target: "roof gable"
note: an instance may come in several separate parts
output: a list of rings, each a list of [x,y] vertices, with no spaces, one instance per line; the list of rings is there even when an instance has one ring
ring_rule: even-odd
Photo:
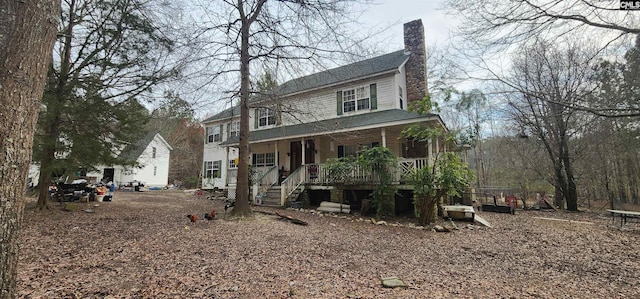
[[[144,151],[151,143],[154,139],[158,138],[158,140],[166,146],[170,150],[174,150],[158,132],[149,132],[141,139],[136,142],[137,143],[127,145],[119,155],[118,158],[124,158],[128,160],[137,160],[141,156]]]

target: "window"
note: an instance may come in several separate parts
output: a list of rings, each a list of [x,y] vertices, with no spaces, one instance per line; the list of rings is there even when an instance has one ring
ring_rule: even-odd
[[[379,142],[371,142],[373,143],[354,145],[339,145],[338,148],[338,158],[349,157],[356,158],[359,154],[359,152],[365,150],[380,146]]]
[[[240,122],[238,121],[234,121],[229,124],[229,138],[233,136],[239,136],[240,126]]]
[[[222,141],[221,140],[221,133],[220,126],[210,126],[212,127],[207,127],[207,143],[218,142]]]
[[[402,156],[406,158],[423,158],[428,157],[427,151],[428,143],[423,141],[406,140],[402,147]]]
[[[274,110],[266,108],[259,108],[258,117],[258,123],[259,127],[267,126],[271,125],[275,125],[276,123],[275,113]]]
[[[157,151],[156,147],[152,147],[152,158],[156,158]]]
[[[338,148],[338,158],[349,157],[353,158],[357,157],[357,153],[358,147],[357,145],[339,145]]]
[[[154,166],[153,171],[153,176],[156,176],[157,174],[157,166]]]
[[[221,167],[221,161],[219,160],[217,161],[205,161],[204,164],[204,177],[207,178],[220,178],[221,176],[220,165]]]
[[[275,153],[264,153],[260,154],[254,154],[253,157],[253,165],[257,167],[272,166],[276,165],[275,164]]]
[[[350,112],[364,110],[368,110],[371,108],[370,95],[370,90],[368,86],[366,87],[362,86],[355,89],[344,90],[342,95],[343,107],[343,112]]]
[[[229,160],[229,169],[233,169],[237,168],[238,165],[236,163],[236,159],[233,159]]]

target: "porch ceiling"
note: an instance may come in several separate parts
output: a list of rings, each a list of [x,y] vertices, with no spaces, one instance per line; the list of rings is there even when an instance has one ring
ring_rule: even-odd
[[[390,127],[428,121],[434,121],[438,122],[442,125],[440,117],[436,114],[420,115],[416,113],[397,109],[393,109],[336,118],[314,122],[273,128],[263,130],[251,131],[249,139],[251,143],[279,140],[285,138],[293,138],[351,132],[377,128]],[[234,137],[220,144],[224,146],[232,146],[237,145],[239,141],[237,136]]]

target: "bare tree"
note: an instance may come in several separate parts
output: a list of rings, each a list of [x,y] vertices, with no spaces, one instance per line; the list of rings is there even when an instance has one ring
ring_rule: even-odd
[[[239,86],[231,89],[232,98],[239,99],[240,115],[238,181],[236,195],[236,202],[233,213],[238,216],[250,215],[248,201],[249,107],[257,107],[249,101],[252,97],[257,96],[251,89],[251,69],[257,67],[276,72],[286,69],[293,75],[306,71],[298,66],[302,63],[312,66],[305,70],[310,70],[322,60],[353,53],[358,41],[354,41],[355,33],[347,30],[352,27],[355,18],[350,15],[358,9],[355,5],[366,0],[322,0],[318,1],[300,0],[226,0],[206,8],[207,21],[201,27],[211,38],[206,46],[207,59],[219,62],[219,70],[213,76],[226,76],[239,73]]]
[[[579,104],[592,89],[589,83],[594,57],[578,43],[568,43],[563,47],[552,45],[544,41],[538,41],[520,52],[514,64],[512,80],[502,81],[515,91],[510,103],[515,118],[522,128],[533,135],[544,147],[553,169],[557,200],[565,198],[568,210],[577,211],[577,190],[573,164],[577,150],[571,147],[570,141],[580,135],[589,123],[590,119],[587,114],[570,108],[572,105]]]
[[[571,33],[578,34],[587,29],[602,29],[611,34],[607,40],[611,41],[628,34],[640,34],[640,18],[633,10],[621,11],[615,1],[585,0],[518,0],[510,1],[490,0],[478,1],[448,0],[444,7],[451,13],[459,16],[464,25],[460,27],[460,33],[484,44],[503,45],[510,45],[524,41],[536,36],[551,35],[560,36]]]
[[[469,43],[463,47],[468,59],[477,58],[474,66],[485,69],[490,69],[491,75],[496,75],[496,66],[487,61],[491,55],[501,52],[500,57],[504,57],[506,51],[512,51],[514,47],[524,45],[538,38],[558,42],[569,36],[599,36],[593,42],[598,44],[601,51],[618,50],[617,46],[626,46],[634,35],[640,33],[640,15],[633,11],[621,11],[616,1],[582,0],[518,0],[510,1],[492,0],[478,1],[448,0],[445,5],[448,12],[459,17],[461,21],[457,34]],[[568,105],[571,109],[585,111],[602,117],[615,117],[640,116],[640,106],[636,100],[626,105],[600,105],[588,102],[574,103],[553,102],[559,105]],[[555,100],[549,97],[549,101]]]
[[[0,5],[0,101],[1,107],[0,114],[3,124],[0,128],[0,190],[0,298],[15,298],[19,248],[18,241],[21,225],[27,174],[31,159],[31,151],[37,116],[45,83],[47,70],[51,59],[51,52],[56,34],[57,17],[60,9],[60,1],[29,1],[1,0]]]

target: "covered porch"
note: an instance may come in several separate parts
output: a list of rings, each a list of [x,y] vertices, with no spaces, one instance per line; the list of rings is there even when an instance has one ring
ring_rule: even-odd
[[[372,116],[364,114],[347,118],[342,118],[338,121],[313,123],[250,132],[250,159],[252,167],[251,179],[253,200],[255,204],[284,205],[298,196],[305,188],[323,186],[330,188],[332,184],[352,185],[375,184],[377,177],[358,165],[339,182],[327,174],[325,164],[328,159],[348,157],[356,158],[361,150],[379,146],[388,148],[398,159],[397,167],[393,170],[396,184],[404,184],[408,174],[414,170],[426,167],[432,163],[435,156],[445,150],[444,142],[436,139],[425,142],[415,142],[401,137],[401,130],[411,123],[421,123],[428,126],[439,126],[446,130],[438,117],[418,117],[406,111],[396,111],[391,116],[396,119],[389,119],[390,113],[380,114],[377,121],[385,121],[378,124],[372,123]],[[228,169],[227,183],[230,188],[234,187],[237,180],[237,169]],[[229,148],[234,146],[238,143],[228,143]],[[357,122],[361,126],[354,126]]]

